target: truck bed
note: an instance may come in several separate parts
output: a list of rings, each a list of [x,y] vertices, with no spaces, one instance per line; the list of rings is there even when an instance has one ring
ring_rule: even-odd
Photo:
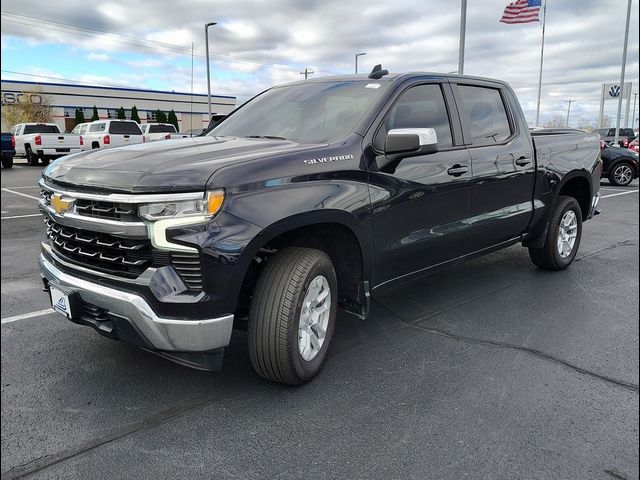
[[[548,168],[554,166],[563,171],[568,171],[577,168],[582,168],[587,165],[593,165],[600,153],[599,144],[600,136],[596,133],[588,133],[580,130],[563,128],[543,128],[531,130],[531,135],[534,143],[539,169],[542,165]],[[593,147],[598,144],[598,148]]]

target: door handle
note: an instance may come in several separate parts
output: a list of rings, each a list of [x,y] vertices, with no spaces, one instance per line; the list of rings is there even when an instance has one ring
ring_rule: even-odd
[[[447,173],[452,176],[457,177],[462,175],[468,172],[469,171],[468,167],[457,164],[447,170]]]
[[[524,156],[520,156],[515,162],[516,165],[521,166],[525,166],[531,163],[531,159]]]

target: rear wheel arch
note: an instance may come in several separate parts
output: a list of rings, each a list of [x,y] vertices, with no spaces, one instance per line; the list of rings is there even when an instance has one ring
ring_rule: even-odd
[[[591,202],[593,189],[591,177],[586,171],[575,171],[565,175],[557,189],[557,193],[554,200],[554,205],[556,204],[560,196],[567,196],[575,198],[580,207],[582,215],[582,220],[586,220],[591,210]]]

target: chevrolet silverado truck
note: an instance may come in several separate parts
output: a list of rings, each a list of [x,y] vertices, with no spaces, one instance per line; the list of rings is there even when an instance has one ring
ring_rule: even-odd
[[[61,133],[57,124],[53,123],[22,123],[14,126],[11,131],[15,138],[15,143],[16,155],[27,159],[29,165],[34,166],[41,162],[46,166],[52,160],[68,154],[80,152],[80,143],[78,135]]]
[[[338,308],[365,320],[372,296],[419,278],[440,268],[519,243],[528,248],[532,263],[542,269],[563,270],[573,262],[580,244],[583,223],[597,213],[601,168],[599,136],[573,130],[530,130],[513,90],[501,81],[464,76],[423,73],[392,74],[377,68],[369,75],[319,78],[270,88],[234,111],[205,136],[80,153],[54,162],[42,173],[40,205],[47,228],[39,261],[45,290],[49,292],[54,309],[76,323],[93,327],[100,335],[121,340],[197,369],[219,369],[233,329],[246,330],[251,362],[260,377],[287,384],[302,384],[313,378],[321,368],[333,336]]]

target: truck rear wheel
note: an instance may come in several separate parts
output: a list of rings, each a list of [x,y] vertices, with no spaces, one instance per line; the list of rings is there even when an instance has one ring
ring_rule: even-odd
[[[43,155],[41,158],[43,165],[48,166],[51,160],[51,157]]]
[[[530,260],[540,268],[548,270],[562,270],[568,267],[573,261],[577,253],[581,239],[582,227],[582,215],[580,207],[575,198],[561,195],[557,200],[554,212],[551,219],[543,248],[529,248]]]
[[[276,382],[294,385],[300,385],[312,379],[322,367],[333,333],[337,308],[337,280],[332,262],[324,252],[310,248],[291,247],[282,250],[269,259],[256,284],[249,314],[248,329],[249,352],[253,367],[260,376]]]
[[[39,161],[37,154],[32,151],[30,146],[26,146],[25,148],[26,158],[29,166],[37,166],[38,164],[38,159]]]
[[[6,169],[9,169],[13,167],[13,157],[9,156],[3,156],[1,160],[2,167]]]

